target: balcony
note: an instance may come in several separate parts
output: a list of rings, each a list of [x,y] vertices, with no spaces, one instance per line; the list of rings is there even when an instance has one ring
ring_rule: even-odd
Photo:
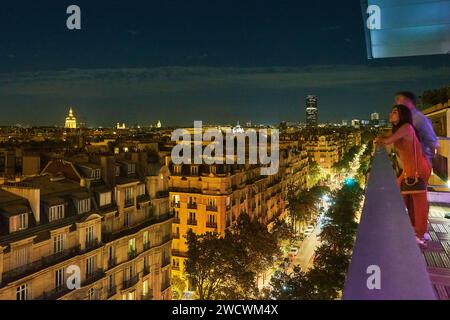
[[[117,259],[115,256],[114,258],[108,259],[108,269],[112,268],[117,265]]]
[[[80,246],[77,246],[72,248],[64,250],[60,252],[49,255],[31,263],[12,269],[3,273],[2,280],[0,287],[6,284],[6,283],[14,281],[20,278],[24,277],[48,267],[61,262],[81,253]]]
[[[141,296],[141,300],[153,300],[153,295],[150,293],[146,293],[148,294],[142,294]]]
[[[172,240],[172,236],[171,234],[167,234],[162,237],[161,245],[166,243]]]
[[[82,253],[85,253],[93,250],[98,248],[103,244],[98,240],[100,239],[90,239],[92,240],[87,240],[85,243],[85,247],[83,251],[82,249]]]
[[[187,252],[178,250],[179,249],[173,249],[172,252],[172,256],[183,257],[187,257]]]
[[[124,203],[124,207],[126,208],[131,207],[135,205],[135,201],[133,197],[132,199],[125,199]]]
[[[86,286],[91,284],[99,280],[103,277],[105,273],[104,273],[103,269],[98,269],[92,273],[86,274],[85,280],[82,282],[82,286]]]
[[[180,202],[171,202],[171,206],[174,208],[180,208]]]
[[[128,260],[134,259],[137,255],[137,250],[135,249],[131,250],[129,250],[128,253]]]
[[[143,276],[145,276],[149,274],[150,274],[151,271],[150,266],[144,266],[143,271]]]
[[[62,285],[58,287],[57,287],[54,289],[49,291],[45,291],[40,297],[36,298],[36,300],[56,300],[67,294],[73,290],[68,289],[66,285]]]
[[[197,209],[197,203],[187,203],[187,208],[190,209]]]
[[[162,214],[158,216],[152,216],[141,221],[137,224],[129,228],[119,230],[115,232],[103,232],[102,237],[103,241],[107,243],[120,238],[137,233],[143,228],[150,226],[150,225],[166,221],[172,218],[171,214],[165,213],[167,214]]]
[[[396,183],[394,172],[386,151],[379,147],[375,153],[373,160],[367,188],[365,194],[365,200],[352,257],[343,293],[343,299],[348,300],[435,300],[436,296],[429,276],[424,258],[416,242],[414,232],[398,187]],[[367,285],[372,265],[381,272],[381,289],[369,289]]]
[[[178,217],[174,217],[173,219],[173,223],[176,224],[180,224],[180,219]]]
[[[161,265],[161,268],[163,268],[171,264],[171,261],[169,257],[163,257]]]
[[[130,278],[123,281],[122,288],[122,290],[131,288],[133,286],[137,284],[139,280],[139,275],[135,275]]]
[[[173,233],[173,239],[180,239],[180,233]]]
[[[106,294],[107,292],[107,297],[108,299],[115,295],[117,293],[117,289],[115,285],[114,287],[108,288]]]
[[[206,208],[207,211],[216,212],[218,211],[218,209],[216,205],[207,205]]]
[[[159,199],[165,198],[169,197],[169,191],[167,190],[165,191],[160,191],[156,192],[156,198]]]
[[[143,244],[143,251],[146,251],[150,249],[151,247],[150,242],[147,242]]]
[[[207,228],[217,229],[217,223],[215,222],[207,222],[206,225]]]
[[[193,226],[197,226],[197,220],[192,219],[188,219],[187,221],[187,225]]]

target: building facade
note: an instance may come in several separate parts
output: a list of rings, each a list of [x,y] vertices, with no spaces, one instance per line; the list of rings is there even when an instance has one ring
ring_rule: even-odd
[[[169,210],[168,169],[158,164],[148,164],[144,152],[131,154],[82,156],[77,160],[56,159],[49,162],[40,175],[24,179],[19,182],[6,182],[0,186],[0,216],[2,228],[0,232],[0,299],[29,300],[33,299],[92,300],[100,299],[125,300],[171,299],[171,277],[172,217]],[[79,284],[74,288],[68,284]]]

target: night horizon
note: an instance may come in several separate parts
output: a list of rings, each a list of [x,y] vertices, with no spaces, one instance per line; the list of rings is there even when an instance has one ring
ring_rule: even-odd
[[[43,10],[36,4],[5,4],[0,15],[0,27],[3,32],[0,48],[0,105],[5,114],[0,125],[61,126],[69,107],[73,107],[79,117],[90,127],[111,126],[118,122],[148,126],[160,120],[166,125],[188,125],[196,120],[212,123],[229,123],[244,122],[277,124],[282,121],[303,122],[305,97],[310,94],[318,96],[319,122],[339,122],[344,119],[367,119],[373,111],[385,118],[393,102],[394,93],[401,90],[410,90],[421,96],[422,91],[448,85],[448,55],[367,60],[362,17],[358,0],[344,5],[328,2],[327,11],[317,4],[279,3],[262,6],[255,2],[243,4],[236,2],[202,2],[187,4],[177,1],[146,4],[136,2],[124,8],[114,1],[92,3],[81,1],[83,29],[72,31],[65,29],[65,9],[70,2],[62,1]],[[20,20],[10,17],[21,16]]]

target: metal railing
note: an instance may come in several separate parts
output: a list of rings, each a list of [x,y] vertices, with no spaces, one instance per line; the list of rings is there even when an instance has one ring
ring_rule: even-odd
[[[188,219],[187,221],[187,225],[196,226],[197,224],[197,220],[193,219]]]
[[[124,280],[122,286],[122,290],[127,289],[133,286],[138,283],[139,279],[139,275],[138,274],[131,277],[132,278],[126,279]]]
[[[425,260],[416,242],[415,235],[399,189],[396,182],[393,168],[386,151],[382,148],[377,148],[373,160],[365,195],[365,199],[357,236],[343,294],[343,299],[348,300],[432,300],[436,298],[427,270]],[[378,287],[377,278],[380,282]]]

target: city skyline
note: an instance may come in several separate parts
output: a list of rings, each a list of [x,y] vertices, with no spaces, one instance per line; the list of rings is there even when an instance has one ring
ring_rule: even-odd
[[[338,121],[342,119],[363,118],[375,109],[382,116],[389,111],[395,91],[411,90],[420,96],[425,89],[440,87],[448,83],[448,56],[426,56],[406,58],[367,60],[362,19],[358,2],[351,3],[301,4],[295,2],[260,6],[256,2],[198,3],[188,5],[180,1],[156,5],[135,2],[125,9],[115,3],[78,1],[82,14],[82,30],[70,31],[65,27],[67,0],[40,10],[43,3],[26,5],[4,4],[0,17],[0,30],[7,30],[0,41],[0,105],[4,113],[2,124],[56,125],[72,104],[81,119],[88,119],[91,126],[107,126],[120,121],[132,124],[141,122],[145,125],[159,120],[169,125],[185,125],[197,120],[218,123],[233,123],[237,120],[275,124],[285,120],[303,121],[304,113],[299,107],[309,93],[321,98],[321,122]],[[30,23],[22,26],[16,16]]]

